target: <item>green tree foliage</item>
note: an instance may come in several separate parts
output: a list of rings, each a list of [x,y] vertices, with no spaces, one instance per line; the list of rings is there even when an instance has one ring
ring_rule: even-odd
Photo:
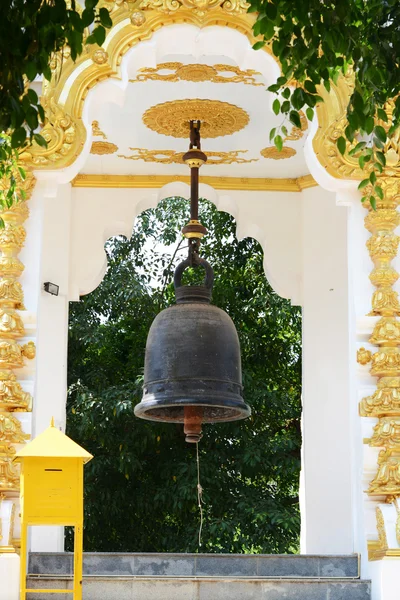
[[[112,25],[108,10],[104,7],[97,10],[98,0],[86,0],[84,11],[80,10],[80,5],[74,0],[2,0],[1,5],[0,34],[0,132],[11,132],[12,148],[22,148],[26,142],[27,134],[41,145],[45,145],[45,140],[39,135],[34,133],[40,122],[44,122],[45,116],[36,92],[27,85],[39,75],[43,75],[46,79],[51,80],[50,62],[54,53],[60,51],[67,45],[70,49],[72,61],[83,52],[83,42],[103,44],[107,28]],[[88,36],[86,29],[94,23],[94,30]]]
[[[333,83],[352,66],[355,76],[355,87],[347,108],[348,125],[344,136],[337,139],[338,148],[343,155],[347,150],[359,157],[360,166],[370,172],[369,181],[378,197],[383,193],[376,178],[385,168],[385,158],[382,152],[387,136],[391,136],[399,127],[400,117],[400,65],[400,2],[396,0],[336,0],[324,3],[319,0],[249,0],[250,6],[249,11],[259,13],[253,29],[256,36],[260,35],[264,38],[253,46],[257,49],[268,43],[281,64],[283,74],[269,90],[279,95],[274,104],[275,113],[283,115],[284,121],[281,127],[270,131],[277,147],[282,148],[286,120],[300,128],[300,109],[305,110],[308,118],[312,120],[316,104],[322,100],[316,86],[323,85],[329,91]],[[388,116],[386,101],[396,99],[393,117]],[[301,84],[294,89],[287,86],[293,77]]]
[[[85,469],[85,550],[90,551],[196,551],[199,522],[195,447],[185,442],[181,425],[146,422],[133,417],[133,407],[141,400],[144,352],[148,330],[156,314],[175,300],[171,282],[174,265],[186,256],[185,240],[172,261],[164,245],[178,245],[180,228],[188,219],[188,201],[172,198],[141,214],[130,239],[112,239],[106,244],[109,266],[103,281],[95,291],[71,306],[69,340],[69,383],[67,433],[96,457]],[[298,487],[300,460],[301,312],[276,295],[265,279],[262,250],[254,239],[236,240],[234,218],[203,201],[200,218],[209,231],[202,246],[202,254],[214,267],[216,278],[212,302],[228,312],[235,322],[241,342],[245,399],[252,407],[252,417],[242,422],[206,426],[200,445],[201,482],[204,489],[204,523],[202,552],[297,552],[299,531]]]

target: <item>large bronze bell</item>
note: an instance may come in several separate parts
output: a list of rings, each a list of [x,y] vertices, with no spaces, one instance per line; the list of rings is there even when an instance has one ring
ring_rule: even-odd
[[[162,311],[155,319],[150,329],[146,345],[143,396],[141,403],[135,407],[135,415],[141,418],[158,421],[184,423],[187,442],[198,442],[201,436],[201,424],[242,419],[250,415],[250,408],[243,402],[240,348],[237,332],[231,319],[223,310],[210,304],[214,276],[211,266],[203,259],[195,257],[197,264],[205,267],[206,275],[204,284],[200,286],[181,285],[182,272],[190,265],[189,259],[178,265],[174,278],[176,304]]]
[[[237,332],[231,319],[224,311],[210,304],[214,277],[212,267],[198,255],[200,240],[207,230],[198,220],[198,183],[200,166],[207,161],[207,157],[201,150],[199,121],[190,121],[190,148],[183,158],[191,169],[191,219],[182,231],[188,240],[189,257],[176,268],[174,279],[176,304],[161,312],[151,326],[146,344],[143,397],[141,402],[135,408],[135,415],[144,419],[168,422],[184,423],[185,441],[197,443],[201,437],[202,423],[240,420],[250,415],[250,408],[243,402],[240,348]],[[186,286],[181,283],[183,271],[190,266],[197,267],[202,266],[205,270],[205,279],[202,286]]]

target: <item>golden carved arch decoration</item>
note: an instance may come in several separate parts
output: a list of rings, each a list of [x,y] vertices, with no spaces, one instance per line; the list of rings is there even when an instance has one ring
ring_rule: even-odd
[[[247,6],[244,0],[204,0],[200,5],[198,0],[112,0],[101,0],[100,4],[110,9],[114,25],[108,35],[100,56],[98,47],[85,47],[83,54],[73,63],[67,49],[62,56],[56,56],[52,63],[52,82],[44,82],[42,102],[49,120],[42,133],[49,143],[45,150],[35,144],[24,153],[21,158],[35,169],[57,169],[70,166],[80,154],[86,141],[87,133],[81,117],[85,100],[90,90],[100,82],[112,78],[119,79],[122,59],[128,50],[142,41],[149,40],[156,31],[164,26],[180,23],[192,24],[202,28],[215,25],[232,28],[245,35],[253,45],[256,40],[252,34],[252,25],[255,20],[255,16],[246,12]],[[74,76],[74,72],[79,74],[73,79],[64,101],[62,96],[69,79]]]
[[[100,0],[100,5],[106,6],[111,12],[113,24],[102,50],[95,46],[86,46],[82,55],[73,63],[67,49],[62,56],[56,56],[52,63],[52,81],[44,83],[42,101],[49,119],[42,133],[48,142],[48,148],[44,149],[35,145],[22,155],[22,159],[35,169],[57,169],[71,166],[81,152],[88,134],[81,118],[85,100],[90,90],[100,82],[112,78],[119,79],[121,62],[128,50],[142,41],[149,40],[159,28],[173,24],[186,23],[203,28],[214,25],[231,28],[240,32],[253,44],[257,41],[252,32],[252,26],[256,18],[254,13],[248,14],[246,0]],[[326,101],[317,106],[319,127],[313,142],[313,147],[323,167],[334,177],[358,179],[362,177],[356,161],[348,157],[344,158],[338,153],[335,142],[337,136],[341,134],[348,98],[351,91],[351,77],[341,79],[329,94],[323,88],[320,93]],[[64,99],[60,102],[68,80],[77,72]],[[273,55],[268,45],[263,49]]]

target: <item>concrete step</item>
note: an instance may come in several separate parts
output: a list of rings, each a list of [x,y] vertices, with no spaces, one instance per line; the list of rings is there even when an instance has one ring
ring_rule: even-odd
[[[293,579],[217,577],[212,578],[206,577],[160,577],[155,575],[148,577],[132,576],[128,577],[114,576],[101,577],[92,575],[83,578],[83,600],[370,600],[370,583],[366,581],[346,579]],[[72,577],[29,576],[27,581],[28,589],[72,589]],[[27,593],[27,600],[71,600],[71,594],[53,593]]]
[[[306,578],[329,578],[354,579],[359,577],[359,555],[342,556],[338,555],[327,556],[307,555],[246,555],[224,554],[170,554],[142,553],[84,553],[83,569],[84,575],[104,576],[189,577],[211,577]],[[73,555],[69,553],[31,553],[29,558],[28,573],[35,575],[70,575],[73,571]]]

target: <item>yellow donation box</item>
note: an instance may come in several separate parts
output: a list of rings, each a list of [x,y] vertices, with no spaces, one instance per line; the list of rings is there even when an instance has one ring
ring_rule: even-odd
[[[14,460],[21,463],[21,480],[20,484],[21,504],[21,570],[20,599],[25,600],[27,592],[36,593],[72,593],[74,600],[82,600],[82,557],[83,535],[83,465],[94,457],[55,427],[52,419],[52,425],[16,454]],[[27,528],[31,525],[67,525],[75,527],[74,554],[74,575],[73,590],[38,589],[26,589]]]

